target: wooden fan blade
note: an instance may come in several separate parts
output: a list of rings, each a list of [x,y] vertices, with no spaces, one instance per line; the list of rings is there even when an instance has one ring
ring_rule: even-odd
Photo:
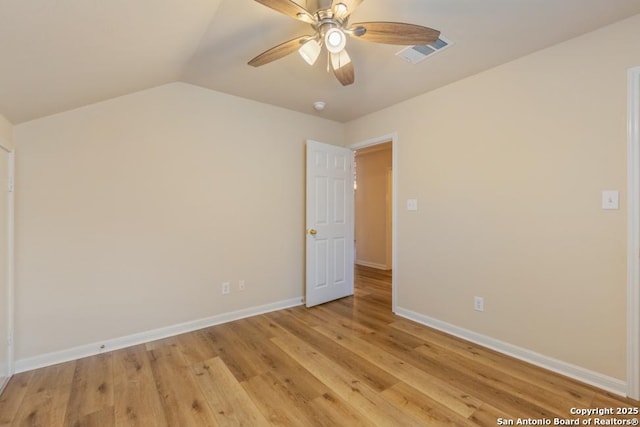
[[[355,79],[355,73],[353,64],[345,49],[339,53],[335,54],[331,54],[331,63],[334,75],[340,83],[344,86],[346,86],[354,83]]]
[[[264,65],[288,55],[299,49],[303,43],[311,39],[313,36],[301,36],[278,45],[262,53],[248,62],[249,65],[256,67]]]
[[[270,8],[295,19],[301,20],[305,22],[312,22],[315,20],[311,14],[307,10],[296,3],[290,0],[254,0]]]
[[[354,35],[358,38],[367,41],[386,44],[403,45],[418,45],[432,43],[436,41],[440,35],[440,31],[417,25],[404,23],[390,22],[367,22],[352,24],[351,28],[363,27],[367,31],[361,36]]]
[[[357,7],[361,4],[363,0],[333,0],[331,8],[335,13],[336,9],[336,6],[341,3],[346,6],[346,12],[337,16],[339,18],[343,18],[352,14]]]

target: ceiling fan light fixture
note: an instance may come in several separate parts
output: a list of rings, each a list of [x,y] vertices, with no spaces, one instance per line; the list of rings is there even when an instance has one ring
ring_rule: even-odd
[[[302,21],[310,24],[314,24],[315,22],[315,21],[312,17],[305,13],[297,13],[297,18]]]
[[[343,3],[338,3],[334,8],[334,15],[336,15],[338,17],[342,17],[347,14],[348,10],[348,7]]]
[[[311,39],[304,43],[298,50],[300,55],[309,65],[313,65],[319,57],[321,51],[321,47],[318,41],[314,39]]]
[[[350,57],[346,51],[347,50],[342,50],[341,52],[333,54],[331,54],[331,64],[334,70],[338,70],[339,69],[350,63],[351,61]]]
[[[344,50],[346,43],[346,35],[341,29],[337,28],[331,28],[325,33],[324,40],[327,49],[331,54],[336,54]]]

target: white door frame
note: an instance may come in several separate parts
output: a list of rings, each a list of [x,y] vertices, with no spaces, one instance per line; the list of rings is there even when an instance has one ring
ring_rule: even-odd
[[[397,288],[396,284],[397,260],[397,238],[398,234],[397,207],[397,174],[398,170],[397,165],[397,142],[398,138],[396,132],[360,142],[348,146],[352,150],[357,150],[391,141],[392,145],[392,218],[393,216],[392,225],[392,312],[396,314],[397,302]]]
[[[627,395],[635,400],[640,400],[640,66],[628,70],[628,147],[627,151],[628,173],[627,197],[628,201],[628,238],[627,325]]]
[[[7,335],[8,341],[5,349],[5,342],[0,347],[0,351],[6,351],[7,363],[7,378],[4,379],[0,378],[0,394],[6,385],[8,380],[15,372],[14,363],[14,263],[14,193],[13,189],[14,185],[15,156],[13,151],[3,145],[0,140],[0,149],[8,152],[8,181],[10,187],[8,193],[6,226],[7,224],[7,243],[6,252],[7,254],[6,267],[7,298],[5,310],[4,310],[7,322]]]

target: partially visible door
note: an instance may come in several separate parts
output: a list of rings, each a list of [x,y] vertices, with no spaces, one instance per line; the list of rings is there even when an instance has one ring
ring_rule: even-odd
[[[8,225],[9,208],[8,199],[9,154],[0,146],[0,393],[10,375],[9,360],[9,343],[8,339],[9,329],[9,296],[8,263],[9,240]]]
[[[306,202],[306,306],[309,307],[351,295],[354,291],[354,217],[353,152],[349,149],[307,140]]]

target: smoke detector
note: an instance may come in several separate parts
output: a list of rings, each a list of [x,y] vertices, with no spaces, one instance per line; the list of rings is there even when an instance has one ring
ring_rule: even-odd
[[[314,110],[319,111],[319,112],[324,110],[326,106],[326,103],[323,101],[317,101],[313,103]]]

